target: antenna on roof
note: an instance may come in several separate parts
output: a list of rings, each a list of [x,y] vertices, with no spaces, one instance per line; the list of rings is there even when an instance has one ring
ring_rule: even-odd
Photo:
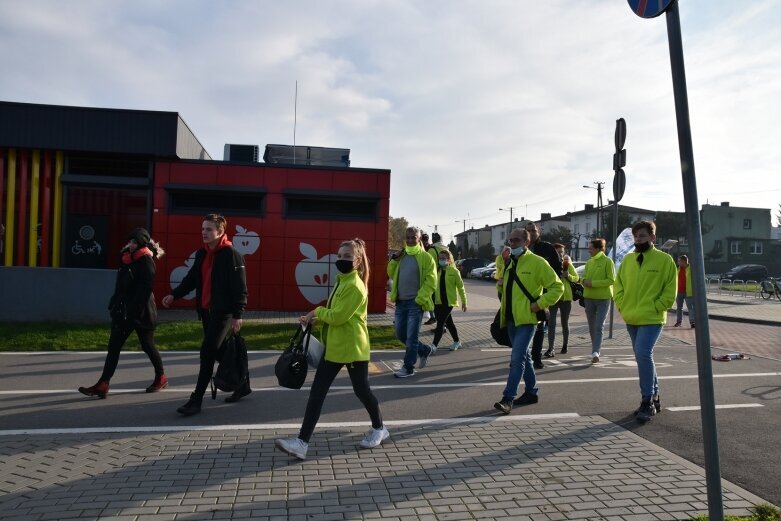
[[[294,117],[293,140],[293,164],[296,165],[296,136],[297,114],[297,92],[298,82],[296,79],[295,85],[294,108]]]

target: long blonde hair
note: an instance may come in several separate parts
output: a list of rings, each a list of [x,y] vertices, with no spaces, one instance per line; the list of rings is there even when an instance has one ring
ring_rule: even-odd
[[[354,239],[343,241],[339,246],[340,248],[344,246],[350,247],[352,249],[354,258],[358,258],[358,263],[357,270],[365,285],[368,287],[369,279],[370,275],[369,260],[367,256],[365,242],[359,238],[354,238]]]

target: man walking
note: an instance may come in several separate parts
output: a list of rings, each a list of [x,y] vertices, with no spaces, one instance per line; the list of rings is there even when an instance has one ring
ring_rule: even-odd
[[[641,395],[641,404],[635,413],[638,421],[644,423],[650,420],[653,415],[661,410],[658,381],[653,354],[655,344],[666,321],[667,310],[672,306],[676,295],[676,266],[671,256],[655,248],[653,244],[656,239],[656,227],[653,222],[641,221],[632,226],[635,247],[634,251],[626,255],[621,264],[615,282],[615,304],[626,324],[632,343],[638,369]]]
[[[528,222],[525,227],[529,237],[529,248],[534,254],[544,258],[559,278],[562,274],[562,265],[560,257],[551,243],[540,240],[540,232],[538,226],[533,222]],[[542,359],[542,350],[545,334],[547,327],[547,321],[537,323],[537,326],[532,343],[531,353],[534,369],[540,369],[545,368]]]
[[[388,263],[387,274],[392,280],[391,301],[395,302],[395,335],[406,347],[403,367],[393,375],[400,379],[415,375],[415,364],[420,356],[419,368],[423,368],[427,365],[429,356],[434,353],[435,347],[420,343],[419,336],[423,311],[433,311],[434,307],[432,296],[436,288],[436,268],[433,259],[424,249],[421,243],[421,230],[415,226],[406,229],[405,240],[406,245],[403,251],[393,257]]]
[[[506,327],[511,343],[511,353],[510,370],[502,398],[493,405],[504,414],[509,414],[513,405],[527,405],[537,403],[539,399],[534,368],[529,357],[529,346],[535,331],[535,326],[538,322],[538,313],[558,301],[563,293],[563,285],[558,276],[545,260],[529,251],[529,235],[526,229],[518,228],[511,232],[509,239],[511,250],[510,264],[505,268],[503,279],[503,296],[500,309],[500,327]],[[525,391],[519,398],[515,399],[521,379],[525,384]]]
[[[677,287],[676,306],[676,322],[673,327],[680,327],[682,323],[683,311],[683,305],[685,301],[688,312],[689,323],[691,328],[695,328],[695,314],[693,306],[693,297],[691,268],[686,255],[679,255],[678,260]]]

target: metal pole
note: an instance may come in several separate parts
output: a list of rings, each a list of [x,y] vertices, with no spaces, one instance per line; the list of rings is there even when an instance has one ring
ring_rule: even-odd
[[[711,362],[707,304],[704,271],[704,261],[692,142],[691,134],[678,2],[673,2],[666,13],[667,31],[672,73],[682,177],[688,234],[691,248],[694,307],[696,311],[695,329],[698,365],[700,398],[709,517],[710,521],[724,521],[723,506],[714,393]]]
[[[614,238],[612,252],[612,259],[615,266],[616,256],[618,233],[617,227],[618,219],[618,205],[614,200],[613,219],[613,224]],[[610,304],[609,338],[612,339],[613,337],[614,323],[614,315],[615,307],[613,299],[611,299]]]

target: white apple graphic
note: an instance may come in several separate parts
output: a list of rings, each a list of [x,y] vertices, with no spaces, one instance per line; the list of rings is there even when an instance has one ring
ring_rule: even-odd
[[[248,230],[240,225],[236,225],[236,233],[233,237],[233,247],[243,255],[245,256],[253,254],[259,249],[261,241],[260,238],[256,232]]]
[[[176,267],[171,273],[169,281],[172,289],[178,287],[194,263],[197,250],[184,261],[184,265]],[[195,289],[182,298],[189,300],[195,298]]]
[[[301,242],[298,250],[306,257],[296,265],[295,276],[299,289],[306,300],[312,304],[319,304],[327,299],[330,289],[335,282],[335,275],[337,271],[333,263],[337,260],[337,254],[328,254],[318,259],[317,251],[311,244]]]

